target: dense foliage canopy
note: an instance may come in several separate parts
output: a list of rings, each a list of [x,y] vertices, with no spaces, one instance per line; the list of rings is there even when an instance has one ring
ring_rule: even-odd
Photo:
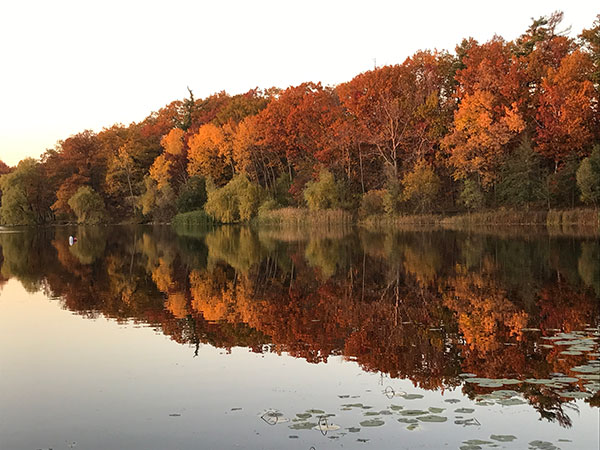
[[[463,40],[453,52],[421,50],[400,64],[375,68],[334,87],[308,82],[282,90],[274,88],[230,96],[223,91],[204,99],[189,98],[172,102],[140,122],[125,126],[118,124],[97,133],[87,130],[68,138],[43,154],[40,161],[26,160],[13,169],[0,162],[1,220],[4,224],[27,224],[77,220],[70,201],[82,186],[89,186],[103,200],[109,217],[118,221],[168,221],[177,213],[202,208],[207,197],[211,208],[232,194],[231,180],[245,180],[262,193],[257,200],[279,207],[343,208],[382,211],[375,204],[383,200],[383,211],[392,214],[419,212],[450,212],[511,205],[551,208],[598,203],[598,165],[590,155],[600,140],[600,16],[575,39],[557,31],[563,15],[559,12],[534,20],[531,26],[513,42],[497,36],[482,44],[471,38]],[[253,206],[246,211],[222,216],[225,221],[246,220],[259,209]],[[233,184],[247,190],[247,182]]]

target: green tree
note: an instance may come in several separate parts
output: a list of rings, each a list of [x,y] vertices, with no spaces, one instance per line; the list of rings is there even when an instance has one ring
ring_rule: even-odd
[[[505,160],[500,169],[500,179],[497,190],[501,201],[505,204],[516,206],[520,206],[527,205],[532,202],[543,200],[546,196],[546,190],[545,175],[542,166],[541,159],[538,154],[534,152],[528,139],[524,139],[521,143]]]
[[[2,203],[0,207],[0,222],[4,224],[17,225],[30,225],[43,223],[49,219],[51,215],[49,207],[51,200],[46,185],[43,171],[39,163],[30,157],[19,162],[14,171],[0,176],[0,189],[2,193]]]
[[[562,165],[558,167],[558,170],[549,174],[546,179],[548,194],[550,198],[550,202],[555,205],[567,205],[574,207],[579,195],[579,191],[576,179],[576,173],[580,163],[579,158],[575,155],[571,155]]]
[[[245,175],[241,174],[236,176],[231,180],[222,188],[213,190],[208,193],[208,199],[205,206],[205,211],[215,219],[220,222],[225,223],[236,223],[242,221],[247,221],[256,216],[260,202],[263,197],[263,193],[260,186],[250,182]]]
[[[105,219],[105,207],[104,202],[101,196],[89,186],[81,186],[69,200],[68,203],[71,208],[77,217],[78,223],[89,224],[97,224],[101,222]]]
[[[469,210],[473,210],[480,209],[484,205],[485,199],[484,194],[479,183],[477,181],[470,179],[465,179],[459,198],[461,203]]]
[[[176,202],[177,206],[177,211],[180,213],[201,209],[206,202],[207,198],[206,185],[206,180],[202,177],[194,176],[189,178],[181,188]]]
[[[581,192],[581,200],[586,203],[597,205],[600,200],[600,145],[596,145],[590,156],[583,159],[576,173],[577,184]]]
[[[308,182],[304,191],[304,197],[310,210],[315,210],[333,209],[339,207],[341,194],[339,187],[335,180],[334,175],[326,169],[322,169],[319,174],[319,179],[316,181],[312,181]]]

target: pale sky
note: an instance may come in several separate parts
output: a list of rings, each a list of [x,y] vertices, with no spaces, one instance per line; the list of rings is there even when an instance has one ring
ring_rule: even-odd
[[[566,12],[562,27],[572,26],[571,36],[590,26],[600,9],[593,0],[423,1],[283,1],[125,1],[2,0],[0,6],[0,159],[12,166],[26,156],[37,157],[59,140],[86,129],[97,131],[115,124],[142,120],[150,113],[173,101],[187,96],[187,85],[198,99],[223,90],[235,95],[256,87],[286,87],[306,81],[319,81],[331,85],[349,80],[359,73],[373,68],[375,57],[378,66],[399,63],[419,49],[452,49],[465,37],[472,36],[483,42],[498,34],[509,40],[523,33],[533,18],[559,10]]]

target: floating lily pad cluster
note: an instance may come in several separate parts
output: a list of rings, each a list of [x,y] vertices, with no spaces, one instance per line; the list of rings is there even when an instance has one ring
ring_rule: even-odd
[[[523,379],[511,378],[487,378],[479,377],[473,373],[463,373],[459,375],[467,383],[480,387],[493,389],[491,394],[478,395],[476,399],[479,406],[489,406],[496,404],[503,406],[513,406],[527,403],[523,399],[517,398],[520,394],[518,392],[505,389],[508,385],[538,385],[548,389],[552,389],[567,401],[571,399],[584,399],[592,397],[596,392],[600,391],[600,363],[598,349],[600,337],[598,330],[589,328],[585,331],[576,331],[568,333],[560,332],[552,336],[545,336],[540,338],[549,344],[540,344],[548,348],[559,348],[559,355],[570,356],[586,356],[588,360],[586,364],[575,366],[570,369],[571,375],[559,374],[552,374],[552,378],[527,378]],[[538,329],[528,328],[523,331],[541,331]],[[581,389],[581,383],[586,390]]]
[[[483,378],[474,373],[463,373],[459,375],[466,385],[473,385],[489,389],[475,396],[475,401],[463,406],[461,398],[445,398],[441,405],[425,406],[419,401],[425,396],[417,392],[409,393],[386,387],[383,393],[391,402],[385,409],[375,408],[371,405],[353,401],[361,396],[345,394],[337,395],[341,399],[348,399],[338,408],[343,412],[351,411],[362,416],[353,423],[341,425],[343,421],[331,419],[337,414],[328,413],[323,409],[313,408],[297,413],[290,419],[278,410],[268,410],[261,415],[262,419],[270,425],[285,424],[292,430],[317,430],[330,439],[337,439],[346,435],[359,433],[363,430],[393,424],[403,424],[407,431],[432,428],[453,419],[455,425],[464,426],[482,426],[477,417],[478,408],[487,406],[508,407],[528,404],[521,391],[537,387],[548,389],[552,389],[566,401],[589,398],[600,390],[600,365],[598,349],[600,334],[587,330],[587,332],[558,333],[554,336],[543,337],[548,346],[553,348],[562,347],[560,354],[566,357],[574,356],[573,360],[580,364],[570,368],[567,374],[553,373],[544,379],[530,378]],[[516,436],[508,434],[492,434],[488,440],[472,439],[463,441],[460,448],[464,450],[499,447],[504,443],[509,443],[517,440]],[[553,443],[537,439],[526,444],[532,450],[551,450],[557,448]],[[358,442],[367,442],[369,439],[357,438]],[[298,435],[289,435],[293,439],[297,439]],[[540,331],[533,328],[526,331]],[[585,354],[586,358],[578,357]]]

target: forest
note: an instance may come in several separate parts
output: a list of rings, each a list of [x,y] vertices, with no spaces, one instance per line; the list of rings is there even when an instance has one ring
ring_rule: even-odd
[[[113,125],[98,132],[86,130],[63,140],[36,159],[25,158],[12,168],[0,161],[0,225],[30,225],[52,223],[126,223],[169,222],[178,214],[191,215],[192,220],[225,223],[245,222],[290,208],[345,211],[354,218],[402,216],[412,214],[446,214],[514,208],[525,211],[590,206],[596,209],[600,201],[600,14],[578,37],[569,37],[561,28],[562,12],[535,19],[523,34],[511,42],[497,36],[483,43],[467,37],[453,51],[420,50],[400,64],[374,68],[334,87],[310,81],[284,89],[253,89],[237,96],[222,92],[197,100],[190,89],[188,98],[172,102],[138,123]]]

